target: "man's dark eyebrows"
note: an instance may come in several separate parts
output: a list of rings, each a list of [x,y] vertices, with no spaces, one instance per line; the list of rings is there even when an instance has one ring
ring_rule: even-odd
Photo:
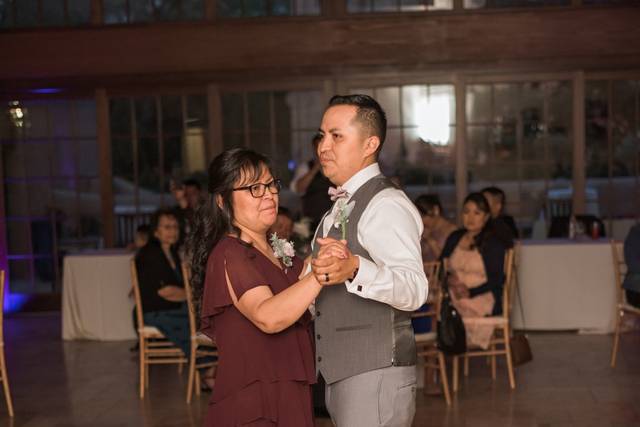
[[[328,134],[329,133],[339,132],[339,128],[332,128],[328,130]],[[318,130],[319,135],[320,134],[325,134],[325,130],[324,132],[320,127]]]

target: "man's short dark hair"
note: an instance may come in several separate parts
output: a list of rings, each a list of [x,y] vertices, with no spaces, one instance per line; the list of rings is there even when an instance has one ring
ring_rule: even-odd
[[[189,178],[191,179],[187,179],[182,182],[182,185],[186,187],[189,186],[193,187],[200,191],[202,190],[202,186],[200,182],[197,180],[193,178]]]
[[[494,186],[490,186],[485,188],[481,190],[481,193],[488,193],[495,197],[498,197],[504,208],[504,206],[506,202],[506,196],[503,190],[499,188]]]
[[[293,222],[294,220],[293,215],[289,209],[283,206],[279,206],[278,209],[278,215],[281,215],[289,219]]]
[[[143,234],[147,236],[147,237],[151,235],[151,228],[149,224],[140,224],[136,229],[136,233]]]
[[[377,136],[381,142],[376,153],[380,152],[386,137],[387,124],[386,115],[384,111],[376,100],[367,95],[359,94],[353,94],[351,95],[336,95],[331,98],[329,102],[329,107],[341,105],[349,105],[357,108],[356,119],[371,136]]]

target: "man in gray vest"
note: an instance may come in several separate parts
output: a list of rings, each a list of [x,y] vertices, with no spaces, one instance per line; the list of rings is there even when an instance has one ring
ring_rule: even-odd
[[[377,160],[386,135],[386,115],[374,98],[365,95],[333,96],[323,116],[317,150],[323,173],[337,188],[329,190],[335,204],[319,225],[313,245],[314,255],[312,269],[318,280],[326,286],[316,300],[316,367],[327,383],[326,404],[334,424],[340,427],[411,426],[415,412],[416,364],[416,347],[409,314],[425,303],[429,285],[423,270],[420,242],[423,227],[420,215],[408,197],[381,173]],[[324,252],[332,246],[340,246],[346,254],[344,258],[324,257]]]

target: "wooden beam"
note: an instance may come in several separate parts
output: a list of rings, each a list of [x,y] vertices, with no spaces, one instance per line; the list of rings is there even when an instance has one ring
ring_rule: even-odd
[[[0,89],[13,86],[15,81],[67,79],[67,83],[82,82],[89,84],[97,79],[115,79],[138,75],[141,82],[156,74],[173,80],[190,75],[224,75],[228,77],[247,72],[254,76],[273,75],[343,75],[345,71],[396,70],[498,70],[527,69],[552,71],[582,69],[586,71],[621,68],[640,67],[640,6],[546,8],[539,10],[494,11],[450,13],[396,14],[389,16],[375,14],[326,19],[319,17],[300,17],[204,21],[197,23],[168,23],[144,25],[104,26],[88,28],[41,29],[3,32],[0,44],[4,60],[0,72]]]
[[[207,92],[208,116],[208,132],[207,157],[208,163],[212,161],[214,157],[221,153],[224,149],[222,126],[222,106],[219,88],[215,85],[207,85]]]
[[[584,72],[580,71],[574,74],[573,83],[573,168],[573,199],[572,201],[574,214],[584,214],[586,210],[586,196],[585,198],[586,178],[585,151],[586,151],[585,132],[585,83]]]
[[[90,20],[91,24],[97,26],[103,24],[104,15],[104,11],[103,0],[91,0],[90,9],[90,15],[91,13]]]
[[[466,84],[459,76],[454,77],[455,103],[455,122],[456,132],[454,152],[455,152],[455,170],[456,204],[456,212],[461,212],[464,200],[468,193],[468,185],[466,135]]]
[[[95,93],[96,104],[97,136],[99,159],[100,194],[102,203],[101,207],[102,215],[104,246],[108,248],[113,247],[115,243],[114,215],[113,208],[114,208],[112,180],[111,153],[110,121],[109,112],[109,100],[105,89],[97,89]]]

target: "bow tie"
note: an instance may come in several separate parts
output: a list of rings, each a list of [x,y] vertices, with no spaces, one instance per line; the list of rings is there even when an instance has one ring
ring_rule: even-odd
[[[328,188],[328,193],[331,199],[331,201],[335,201],[342,198],[347,198],[349,194],[346,190],[338,186],[337,188],[333,187]]]

